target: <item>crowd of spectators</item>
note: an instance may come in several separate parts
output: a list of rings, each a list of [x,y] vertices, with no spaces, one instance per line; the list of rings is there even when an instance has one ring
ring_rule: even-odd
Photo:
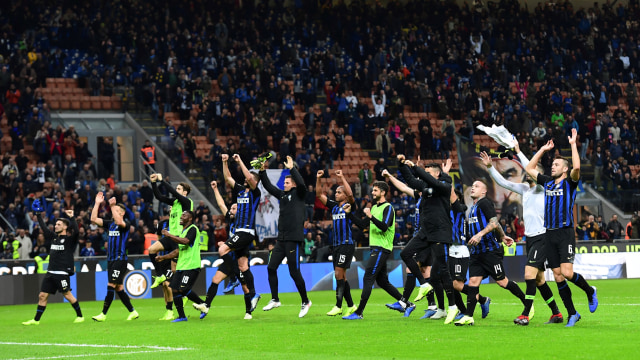
[[[119,87],[138,104],[149,109],[158,122],[169,112],[179,113],[180,127],[166,123],[166,135],[179,150],[176,162],[194,172],[197,163],[211,179],[219,179],[220,153],[239,153],[246,162],[268,149],[276,152],[275,168],[286,155],[294,156],[308,184],[313,184],[315,170],[331,168],[335,159],[344,157],[345,134],[380,153],[379,170],[389,164],[388,157],[395,153],[447,158],[454,145],[454,133],[471,139],[480,125],[504,125],[517,136],[524,152],[530,156],[541,143],[553,138],[561,148],[572,128],[579,129],[582,159],[594,165],[593,185],[605,191],[636,191],[640,186],[632,167],[640,164],[637,76],[640,72],[638,2],[595,4],[588,8],[575,8],[570,2],[540,3],[533,10],[514,0],[457,4],[449,1],[419,1],[379,3],[319,1],[295,2],[289,8],[277,1],[273,8],[263,2],[216,1],[215,8],[207,1],[178,2],[158,1],[151,6],[131,0],[54,4],[39,0],[0,3],[0,117],[6,115],[13,156],[2,156],[2,214],[36,239],[28,204],[40,191],[48,206],[47,217],[55,218],[63,207],[73,207],[86,226],[81,229],[88,237],[95,231],[85,222],[96,191],[105,189],[129,204],[134,220],[133,236],[144,237],[144,227],[151,228],[149,201],[117,187],[113,177],[114,147],[107,136],[99,145],[99,162],[72,129],[52,128],[48,105],[36,88],[45,86],[47,77],[73,76],[94,95],[111,95]],[[398,243],[405,242],[411,231],[411,203],[392,190],[391,201],[398,206]],[[296,109],[304,111],[307,130],[299,149],[297,135],[288,125]],[[329,243],[328,229],[316,220],[309,225],[312,240]],[[205,136],[213,146],[207,156],[196,156],[194,136]],[[406,109],[423,114],[417,129],[411,127],[403,114]],[[367,202],[367,177],[358,184],[361,202]],[[519,222],[505,220],[507,231],[522,232]],[[23,144],[33,144],[37,159],[26,157]],[[235,137],[222,144],[216,130]],[[320,207],[313,204],[310,219],[319,219]],[[441,128],[433,127],[432,114],[444,120]],[[222,232],[207,214],[206,227]],[[93,244],[98,255],[104,246]]]

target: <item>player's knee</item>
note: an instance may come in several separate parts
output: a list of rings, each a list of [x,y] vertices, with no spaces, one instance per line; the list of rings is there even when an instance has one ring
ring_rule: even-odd
[[[554,278],[556,282],[561,282],[565,281],[565,278],[562,273],[558,273],[554,272]]]
[[[497,284],[503,288],[507,288],[505,287],[507,286],[509,281],[508,280],[506,277],[504,279],[496,281]]]
[[[238,264],[238,267],[241,272],[245,272],[245,271],[249,270],[249,268],[248,264],[244,263],[246,264],[239,263],[241,264]]]
[[[38,297],[40,302],[46,302],[48,297],[48,294],[43,292],[40,292]]]

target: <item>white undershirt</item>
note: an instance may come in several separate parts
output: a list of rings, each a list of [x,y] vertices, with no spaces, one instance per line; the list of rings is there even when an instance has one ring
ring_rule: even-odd
[[[523,199],[523,217],[525,228],[525,236],[530,237],[545,233],[546,229],[544,226],[544,190],[543,186],[538,184],[532,188],[526,183],[515,183],[508,181],[492,166],[489,170],[491,177],[502,187],[522,195]],[[519,151],[518,157],[525,168],[530,161]]]

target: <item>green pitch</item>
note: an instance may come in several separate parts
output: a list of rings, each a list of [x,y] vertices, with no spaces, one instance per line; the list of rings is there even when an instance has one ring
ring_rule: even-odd
[[[375,289],[364,314],[364,320],[348,321],[324,315],[334,306],[335,297],[333,292],[313,292],[308,295],[314,304],[304,319],[298,319],[299,294],[281,294],[282,307],[265,313],[261,309],[270,299],[265,293],[252,320],[244,320],[244,303],[241,296],[218,296],[206,319],[199,321],[198,314],[188,302],[186,309],[190,321],[176,324],[156,320],[164,314],[164,303],[160,299],[132,301],[140,316],[138,320],[126,321],[127,311],[116,296],[105,323],[95,323],[90,319],[102,309],[102,302],[81,302],[86,323],[72,324],[75,314],[69,303],[48,305],[39,326],[22,326],[21,322],[33,318],[36,305],[0,306],[0,321],[2,332],[0,340],[0,359],[188,359],[434,359],[466,358],[537,359],[621,359],[637,357],[637,342],[640,335],[640,279],[591,281],[598,289],[600,306],[594,314],[589,313],[586,294],[571,284],[577,310],[583,317],[575,328],[566,328],[562,325],[543,325],[551,313],[538,293],[535,303],[536,314],[529,327],[518,327],[511,321],[521,313],[522,306],[510,293],[494,284],[481,286],[481,293],[492,298],[491,311],[487,319],[481,319],[479,305],[476,309],[475,326],[462,327],[446,326],[439,320],[420,320],[427,305],[422,301],[409,319],[385,307],[392,299],[380,289]],[[557,294],[557,287],[552,285],[556,300],[566,319],[566,311]],[[359,300],[360,290],[354,292],[354,298]]]

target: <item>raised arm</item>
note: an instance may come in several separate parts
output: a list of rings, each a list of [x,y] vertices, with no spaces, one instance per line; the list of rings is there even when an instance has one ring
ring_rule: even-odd
[[[320,199],[321,202],[325,205],[327,204],[327,200],[328,200],[327,196],[324,194],[322,190],[321,179],[324,174],[324,170],[319,170],[317,171],[316,180],[316,188],[315,186],[316,197]]]
[[[165,181],[163,183],[167,185],[167,189],[174,197],[176,199],[179,201],[183,209],[187,209],[192,210],[191,207],[191,202],[189,198],[178,193],[176,189],[171,186],[172,185]]]
[[[580,177],[580,157],[577,148],[577,131],[574,127],[572,130],[572,135],[568,138],[572,153],[572,169],[570,173],[571,179],[575,182],[579,181]]]
[[[38,222],[38,223],[46,238],[51,238],[55,236],[55,232],[51,231],[46,224],[43,219],[41,213],[37,213],[36,215]]]
[[[450,194],[451,184],[451,179],[449,175],[444,173],[440,176],[444,179],[448,181],[441,181],[425,171],[423,168],[416,166],[415,165],[414,170],[417,176],[437,191],[444,194]]]
[[[342,170],[336,170],[335,172],[336,176],[337,176],[341,179],[345,194],[347,198],[347,202],[350,203],[354,203],[355,201],[351,187],[349,183],[342,172]]]
[[[382,171],[382,175],[390,180],[390,181],[397,189],[411,197],[414,198],[415,193],[414,189],[413,189],[389,173],[387,169],[386,169]]]
[[[245,165],[242,161],[242,160],[239,154],[233,154],[233,159],[238,163],[245,178],[251,190],[253,190],[257,187],[258,183],[255,179],[252,174]]]
[[[161,194],[158,186],[158,182],[161,182],[162,179],[161,174],[153,174],[149,176],[152,184],[152,188],[155,198],[162,202],[166,204],[171,205],[173,204],[173,199],[170,198]]]
[[[409,165],[413,165],[411,162],[405,163],[404,156],[398,155],[398,159],[401,164],[399,169],[408,186],[416,190],[421,191],[426,187],[426,183],[421,180],[416,178],[411,171],[411,167]]]
[[[536,169],[537,165],[545,152],[550,150],[554,148],[553,140],[549,140],[545,145],[540,148],[532,158],[525,168],[526,171],[536,182],[539,174],[539,171]]]
[[[221,195],[217,186],[217,182],[213,180],[210,184],[211,188],[213,189],[216,202],[222,213],[222,214],[226,214],[228,211],[228,209],[226,205],[222,196]]]
[[[76,238],[76,240],[79,235],[79,229],[78,224],[74,216],[74,210],[65,210],[65,213],[69,219],[69,225],[71,229],[73,235],[72,236]]]
[[[263,167],[259,173],[260,177],[260,179],[265,189],[273,196],[280,200],[284,196],[284,192],[283,190],[278,188],[271,183],[267,174],[266,169],[265,171],[266,164],[264,164]]]
[[[104,195],[101,191],[97,193],[94,203],[94,206],[91,213],[91,219],[90,217],[91,222],[101,227],[103,226],[103,221],[102,219],[98,217],[99,209],[101,205],[104,201]]]
[[[228,154],[222,154],[221,157],[223,165],[223,174],[225,181],[231,188],[235,187],[235,179],[232,177],[228,167],[228,161],[229,157]]]
[[[296,185],[296,194],[301,198],[305,198],[307,189],[305,184],[304,180],[299,172],[295,166],[294,168],[294,163],[293,159],[288,155],[285,164],[285,168],[290,169],[290,173],[292,178]]]
[[[528,189],[528,185],[521,183],[514,183],[506,180],[492,165],[492,160],[486,152],[481,152],[480,156],[484,165],[486,166],[489,171],[491,177],[497,182],[499,186],[517,193],[521,195]]]

